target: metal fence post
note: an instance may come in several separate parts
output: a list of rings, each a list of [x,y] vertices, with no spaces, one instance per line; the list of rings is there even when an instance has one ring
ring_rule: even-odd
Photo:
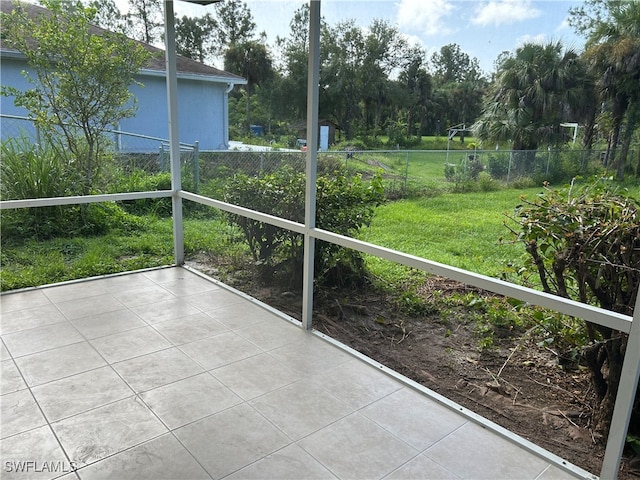
[[[194,189],[195,193],[199,193],[200,174],[199,173],[199,141],[195,141],[193,151],[193,166],[194,184]]]
[[[547,160],[546,173],[544,174],[548,175],[549,173],[550,164],[551,154],[551,148],[549,145],[548,150],[548,156]]]
[[[404,187],[405,193],[406,193],[408,186],[409,166],[409,153],[407,150],[406,155],[406,163],[405,178]]]
[[[166,166],[164,152],[164,146],[162,143],[159,148],[159,154],[158,152],[159,162],[159,166],[160,172],[164,172],[166,170]]]

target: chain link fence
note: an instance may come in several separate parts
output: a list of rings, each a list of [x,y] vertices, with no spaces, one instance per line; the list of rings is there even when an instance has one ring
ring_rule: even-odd
[[[566,181],[577,175],[588,176],[603,168],[604,150],[555,150],[521,151],[472,149],[474,150],[410,151],[393,150],[383,151],[333,151],[319,152],[317,173],[321,175],[340,165],[345,167],[352,174],[356,174],[368,179],[377,172],[382,175],[384,186],[388,197],[395,198],[402,196],[427,194],[428,190],[447,190],[464,189],[473,183],[490,186],[491,182],[516,186],[546,182],[555,183]],[[225,181],[235,175],[260,176],[272,173],[286,166],[298,172],[305,171],[306,152],[300,151],[268,150],[254,151],[248,150],[199,151],[198,142],[192,144],[181,144],[181,160],[184,189],[222,200]],[[145,182],[140,178],[157,176],[170,170],[169,144],[167,140],[138,134],[113,130],[106,132],[114,167],[109,180],[124,191],[153,188],[154,182]],[[39,133],[31,120],[25,117],[1,115],[0,129],[3,141],[10,138],[26,138],[35,143],[41,141]],[[157,182],[156,189],[170,189],[170,180],[167,174],[162,182]],[[639,152],[631,151],[628,158],[635,158]],[[133,177],[136,181],[122,181],[123,177]]]
[[[100,180],[100,190],[116,193],[152,189],[170,189],[170,161],[169,140],[160,138],[115,130],[108,130],[104,133],[103,140],[107,146],[106,150],[107,154],[102,162],[102,176]],[[44,137],[32,120],[26,117],[7,115],[0,115],[0,134],[3,142],[14,142],[21,148],[30,145],[43,145],[45,141]],[[193,144],[180,143],[180,160],[183,170],[183,176],[192,184],[198,184],[198,170],[199,162],[195,161],[199,156],[198,141]],[[168,174],[156,182],[145,181],[144,177],[154,176],[163,173]]]

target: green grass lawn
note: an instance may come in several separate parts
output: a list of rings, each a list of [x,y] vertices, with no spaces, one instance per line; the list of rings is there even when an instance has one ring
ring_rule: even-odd
[[[458,194],[448,193],[427,198],[401,200],[378,207],[372,224],[360,232],[359,238],[365,241],[446,264],[495,277],[501,277],[507,263],[518,265],[526,256],[522,245],[511,243],[511,234],[504,225],[505,212],[513,212],[523,194],[532,200],[541,188],[525,189],[508,189],[491,192]],[[3,241],[1,256],[0,287],[2,291],[104,274],[120,272],[174,263],[171,219],[146,216],[137,230],[132,233],[117,231],[101,236],[50,239],[45,241],[28,240],[14,243]],[[246,256],[248,250],[241,234],[214,212],[210,217],[191,218],[185,219],[185,251],[188,256],[197,256],[200,252],[231,258]],[[386,282],[404,282],[409,274],[407,268],[369,255],[365,260],[372,273]],[[640,199],[640,187],[634,186],[629,190],[632,196]]]
[[[174,263],[172,227],[171,219],[145,216],[142,227],[132,233],[115,231],[99,236],[64,238],[44,240],[28,240],[22,243],[3,245],[1,257],[0,289],[4,291],[76,279],[166,265]],[[222,219],[187,219],[184,224],[185,250],[186,255],[194,255],[202,251],[230,256],[247,250],[236,232]]]
[[[378,208],[371,226],[361,232],[360,239],[400,251],[486,275],[500,277],[507,262],[518,262],[525,254],[522,245],[510,243],[511,237],[508,229],[504,226],[505,212],[512,212],[519,203],[521,194],[533,198],[541,189],[536,188],[525,190],[504,190],[488,193],[449,194],[414,200],[403,200],[387,204]],[[376,275],[384,277],[404,275],[404,267],[394,266],[383,260],[369,256],[368,265]]]

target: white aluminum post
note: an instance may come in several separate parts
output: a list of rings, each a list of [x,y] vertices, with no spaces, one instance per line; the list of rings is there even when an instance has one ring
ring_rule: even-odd
[[[305,213],[304,255],[303,274],[303,284],[302,327],[308,330],[312,328],[314,273],[315,239],[310,235],[310,231],[315,228],[316,214],[316,181],[317,175],[318,129],[319,74],[320,54],[320,0],[310,0],[309,54],[308,65],[307,110],[307,143],[306,166]]]
[[[634,314],[628,338],[621,375],[608,437],[600,477],[602,479],[617,479],[622,455],[626,440],[627,433],[638,384],[638,378],[640,370],[640,288],[639,290],[634,310]]]
[[[179,194],[181,187],[180,151],[178,120],[177,75],[176,58],[174,12],[172,0],[164,0],[165,42],[167,93],[171,173],[172,183],[172,206],[173,222],[174,254],[176,266],[184,264],[184,239],[182,209],[182,200]]]

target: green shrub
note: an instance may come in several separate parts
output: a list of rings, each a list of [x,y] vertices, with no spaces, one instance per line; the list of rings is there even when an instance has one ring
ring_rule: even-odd
[[[48,198],[72,195],[78,192],[73,181],[77,180],[71,167],[72,162],[70,158],[65,156],[63,151],[55,149],[48,145],[38,145],[31,143],[29,139],[23,138],[14,138],[3,142],[1,147],[2,161],[0,168],[2,179],[0,192],[2,200],[14,200],[40,198]]]
[[[115,182],[110,186],[110,193],[138,192],[145,191],[171,190],[171,174],[167,172],[152,174],[140,169],[134,169],[127,175],[123,175]],[[139,215],[153,214],[162,217],[169,217],[172,213],[172,204],[170,198],[161,198],[157,199],[148,199],[128,200],[120,202],[123,208],[128,212],[132,214]]]
[[[574,184],[560,190],[547,189],[533,201],[524,200],[512,218],[518,227],[511,230],[524,245],[529,257],[527,267],[531,275],[538,280],[544,291],[632,316],[640,283],[640,204],[632,198],[611,188],[604,179],[597,179],[581,187]],[[593,386],[600,404],[594,415],[594,422],[604,434],[608,432],[614,402],[619,383],[627,336],[602,325],[586,324],[591,343],[584,348],[583,359],[592,374]],[[640,408],[635,408],[631,425],[632,433],[640,432]]]
[[[510,161],[508,155],[495,155],[491,154],[488,158],[488,163],[487,168],[491,176],[496,179],[501,179],[506,180],[508,176],[509,172],[509,163]]]
[[[500,189],[501,187],[500,183],[496,180],[488,173],[483,171],[479,175],[477,180],[478,186],[480,191],[485,192],[490,192],[495,191]]]
[[[353,236],[361,227],[368,224],[373,216],[374,208],[383,201],[382,179],[378,173],[368,182],[364,182],[360,176],[347,176],[345,170],[341,168],[329,174],[319,176],[317,182],[317,226],[340,234]],[[225,201],[300,223],[304,223],[305,175],[288,167],[259,178],[237,175],[227,184],[225,191]],[[231,214],[229,220],[239,226],[244,235],[254,259],[262,268],[263,274],[268,277],[280,272],[295,288],[301,284],[303,253],[303,239],[302,235],[264,223]],[[318,282],[334,285],[361,282],[364,276],[364,263],[358,252],[348,251],[328,243],[317,241],[315,263]]]
[[[445,166],[444,170],[444,174],[446,179],[451,182],[455,181],[456,173],[456,164],[446,163]]]

